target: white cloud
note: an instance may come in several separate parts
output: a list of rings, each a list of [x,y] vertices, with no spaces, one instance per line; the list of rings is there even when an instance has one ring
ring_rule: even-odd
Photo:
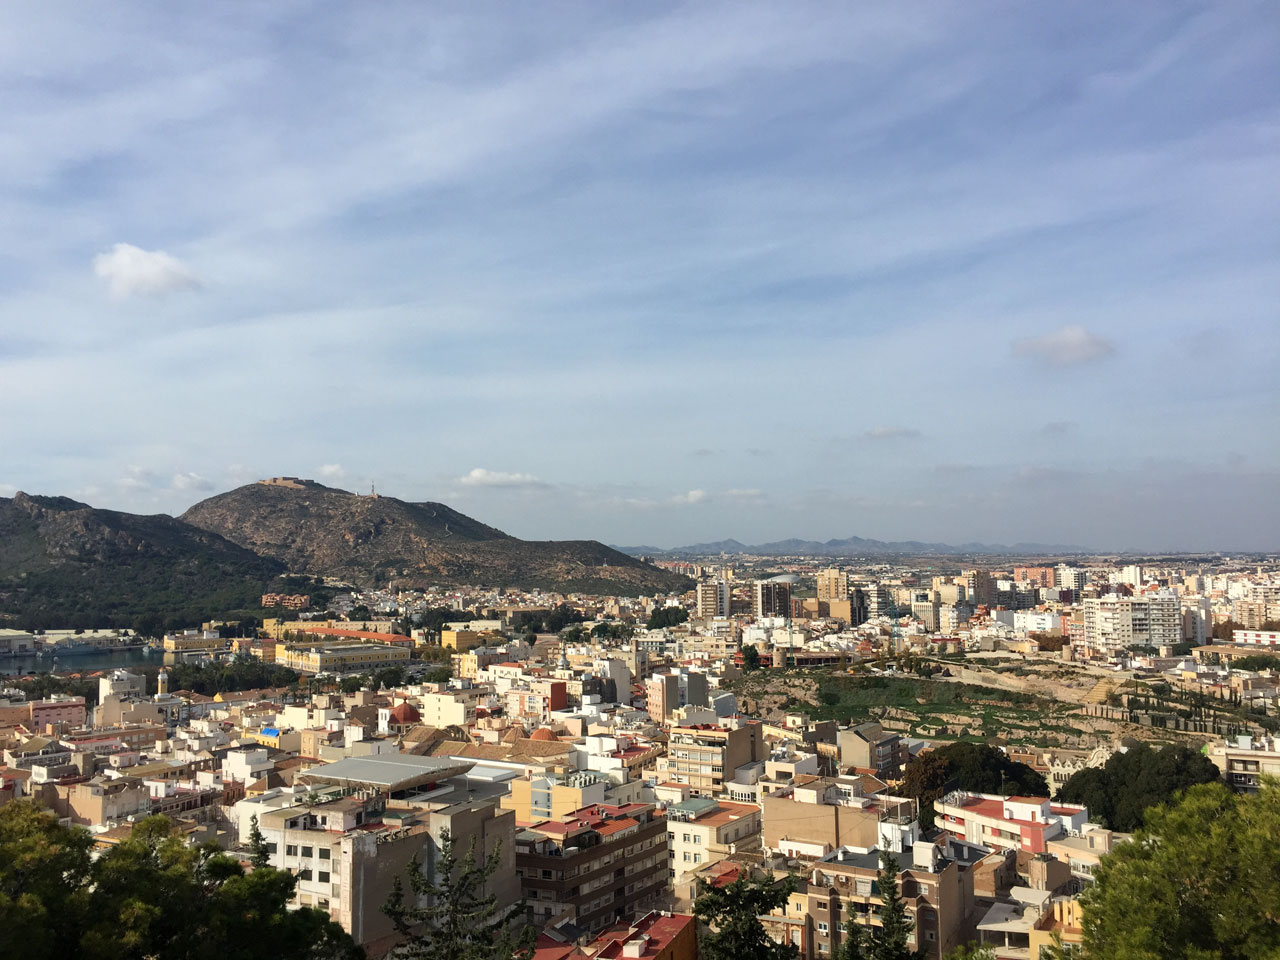
[[[93,267],[95,275],[108,282],[110,294],[113,298],[124,299],[134,296],[156,296],[176,291],[196,289],[201,284],[193,272],[178,259],[163,251],[147,251],[128,243],[116,243],[110,251],[94,256]]]
[[[172,489],[179,491],[208,491],[214,489],[214,482],[195,473],[190,471],[175,473],[172,479]]]
[[[912,428],[893,426],[880,426],[866,431],[863,435],[863,439],[874,440],[886,440],[915,438],[920,436],[920,431]]]
[[[326,479],[339,479],[345,476],[345,470],[341,464],[327,464],[319,467],[317,473],[322,477]]]
[[[1113,353],[1115,348],[1112,342],[1077,325],[1067,325],[1058,330],[1038,337],[1018,339],[1012,346],[1015,355],[1038,360],[1060,367],[1082,364],[1101,359]]]
[[[474,468],[467,474],[459,479],[460,483],[471,486],[508,487],[532,487],[546,485],[530,474],[497,471],[493,471],[482,468]]]
[[[672,497],[672,502],[676,504],[687,505],[692,505],[704,502],[708,499],[708,494],[703,489],[694,489],[685,493],[676,495]]]

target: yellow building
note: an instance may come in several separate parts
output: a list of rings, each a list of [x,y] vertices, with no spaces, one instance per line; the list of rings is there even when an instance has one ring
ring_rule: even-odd
[[[367,670],[402,664],[410,660],[410,651],[402,647],[378,644],[331,644],[302,646],[277,644],[275,663],[305,673],[341,673]]]
[[[164,651],[170,653],[213,652],[225,649],[227,642],[215,631],[203,631],[188,630],[180,633],[169,634],[164,637],[162,643]]]
[[[478,631],[462,629],[443,629],[441,633],[441,646],[456,650],[461,650],[478,645],[499,645],[505,642],[505,638],[499,634],[488,631]]]
[[[1029,935],[1029,957],[1034,958],[1052,955],[1046,948],[1054,947],[1056,938],[1063,947],[1077,951],[1082,950],[1083,936],[1082,908],[1079,901],[1074,899],[1058,898],[1053,901],[1050,909],[1034,926]]]

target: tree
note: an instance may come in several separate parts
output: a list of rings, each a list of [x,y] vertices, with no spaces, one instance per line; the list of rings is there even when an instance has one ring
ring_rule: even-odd
[[[1108,828],[1128,833],[1141,827],[1146,810],[1158,804],[1172,800],[1177,793],[1193,785],[1217,781],[1221,775],[1216,765],[1205,756],[1183,745],[1170,745],[1156,751],[1145,743],[1113,755],[1102,768],[1088,768],[1078,771],[1058,791],[1057,800],[1088,806],[1091,816]]]
[[[250,854],[250,864],[256,870],[265,868],[270,865],[270,855],[267,843],[259,827],[258,817],[255,813],[250,820],[250,829],[248,843]]]
[[[963,742],[954,742],[918,756],[905,765],[902,793],[915,799],[919,806],[920,827],[927,829],[933,825],[933,802],[942,797],[947,790],[954,789],[1008,796],[1016,794],[1045,797],[1049,796],[1049,787],[1044,777],[1025,764],[1011,760],[1001,751],[988,745]]]
[[[414,904],[425,899],[425,906],[407,905],[400,877],[395,879],[391,896],[382,908],[404,940],[391,954],[398,958],[424,960],[527,960],[532,956],[536,933],[534,927],[521,923],[524,909],[518,904],[500,909],[495,895],[486,891],[487,882],[501,868],[500,848],[479,862],[473,837],[466,853],[459,861],[451,833],[443,829],[433,879],[423,871],[421,862],[416,856],[407,869]]]
[[[888,851],[881,851],[880,867],[877,878],[877,889],[881,902],[878,914],[880,926],[868,925],[854,908],[854,902],[850,902],[843,930],[844,936],[835,960],[922,960],[923,952],[910,949],[908,943],[914,924],[908,915],[900,895],[898,879],[899,868],[896,857]]]
[[[1148,958],[1234,960],[1280,956],[1280,799],[1280,788],[1271,780],[1250,796],[1236,796],[1221,783],[1193,785],[1176,804],[1148,809],[1145,828],[1102,859],[1094,875],[1095,883],[1082,897],[1085,956],[1133,960]]]
[[[55,817],[29,801],[15,801],[0,809],[0,919],[8,942],[22,942],[23,957],[42,960],[72,956],[92,960],[142,960],[145,956],[191,960],[251,960],[262,956],[282,960],[353,960],[363,952],[323,910],[290,907],[296,881],[289,873],[266,867],[247,874],[238,862],[212,844],[188,845],[165,817],[150,817],[137,824],[130,836],[91,862],[88,856],[93,840],[85,829],[60,826]]]
[[[685,608],[677,606],[667,606],[655,610],[651,615],[647,625],[650,630],[676,626],[685,622],[689,619],[689,613]]]
[[[1247,671],[1257,672],[1269,670],[1280,671],[1280,657],[1266,654],[1252,654],[1244,657],[1233,658],[1231,662],[1231,669],[1237,669]]]
[[[780,943],[771,939],[758,918],[784,905],[795,887],[795,878],[790,876],[778,883],[771,876],[753,880],[743,870],[735,881],[722,887],[715,887],[700,878],[693,913],[703,926],[699,939],[699,954],[702,960],[789,960],[797,955],[797,947],[790,943]]]
[[[742,647],[743,663],[744,671],[751,672],[760,668],[760,656],[757,647],[753,644],[747,644]]]
[[[879,914],[881,926],[873,932],[871,948],[868,952],[869,960],[919,960],[922,954],[909,948],[907,943],[913,927],[913,922],[908,916],[900,895],[898,880],[899,869],[896,857],[887,851],[881,851],[881,865],[878,875],[878,887],[882,905]]]

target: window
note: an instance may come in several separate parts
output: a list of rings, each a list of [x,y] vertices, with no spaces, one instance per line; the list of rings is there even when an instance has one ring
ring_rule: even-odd
[[[317,875],[319,883],[330,883],[330,873],[325,871],[319,871]]]
[[[819,932],[823,934],[827,934],[829,930],[828,924],[825,922],[818,922],[816,925]]]
[[[688,833],[684,833],[686,834],[683,834],[683,842],[688,843],[690,842],[690,836]]]
[[[309,846],[303,846],[301,849],[301,857],[309,859],[313,857],[313,847]]]
[[[298,849],[297,845],[289,844],[291,845],[286,845],[286,856],[295,857],[298,855]]]
[[[300,880],[310,881],[312,878],[312,871],[309,869],[304,869],[299,871],[297,875]]]
[[[693,863],[701,863],[701,854],[696,852],[693,856]]]
[[[320,848],[318,852],[319,858],[323,860],[331,860],[331,850],[328,848]]]

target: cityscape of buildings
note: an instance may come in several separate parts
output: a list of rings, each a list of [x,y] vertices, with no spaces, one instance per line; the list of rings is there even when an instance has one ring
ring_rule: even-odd
[[[265,596],[282,614],[247,631],[217,620],[149,644],[149,666],[75,670],[76,656],[144,644],[128,635],[0,630],[0,657],[58,655],[59,672],[97,681],[95,695],[26,696],[15,678],[0,694],[0,803],[28,797],[111,846],[149,814],[168,815],[196,842],[211,841],[247,862],[250,825],[260,829],[274,866],[296,876],[296,904],[324,909],[374,957],[395,945],[397,933],[381,907],[413,858],[431,862],[445,834],[502,859],[488,889],[501,905],[519,904],[539,931],[538,960],[570,956],[694,956],[692,905],[701,884],[724,885],[742,874],[801,878],[786,906],[763,919],[771,936],[795,944],[804,960],[831,958],[850,909],[875,925],[881,855],[896,857],[914,946],[937,960],[959,945],[977,941],[1003,960],[1033,958],[1050,941],[1079,942],[1080,904],[1099,859],[1129,839],[1052,795],[1078,770],[1099,766],[1140,740],[1187,742],[1208,754],[1233,789],[1256,791],[1260,776],[1280,772],[1280,749],[1269,735],[1280,712],[1280,675],[1255,655],[1280,648],[1280,568],[1265,562],[1202,564],[1079,562],[1001,569],[850,562],[708,558],[667,564],[697,579],[685,594],[631,598],[504,590],[352,591],[318,606],[305,596]],[[923,737],[903,713],[821,719],[819,705],[768,701],[755,691],[814,676],[899,676],[908,660],[947,668],[923,681],[943,685],[982,670],[1010,685],[1046,669],[1077,696],[1082,732],[1055,746],[1011,735],[988,740],[1045,776],[1049,795],[1024,796],[952,790],[932,803],[923,827],[918,801],[902,790],[905,767],[955,736]],[[302,680],[278,689],[226,690],[209,695],[172,687],[171,670],[237,659],[288,667]],[[1134,692],[1158,687],[1241,706],[1253,720],[1226,731],[1216,719],[1156,721]],[[554,610],[571,619],[558,633],[532,627]],[[414,626],[425,612],[457,616],[434,628]]]

